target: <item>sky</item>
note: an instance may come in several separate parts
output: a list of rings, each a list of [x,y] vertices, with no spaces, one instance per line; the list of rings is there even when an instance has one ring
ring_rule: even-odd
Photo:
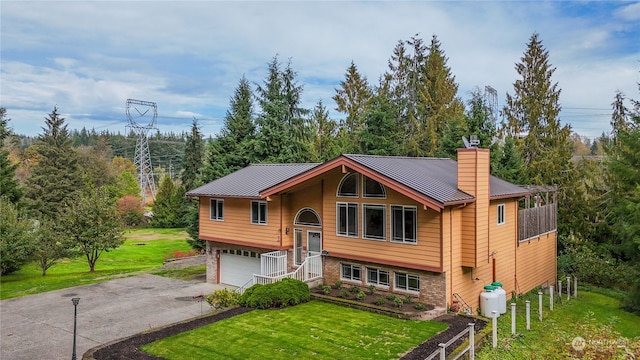
[[[344,116],[336,111],[332,98],[352,60],[371,85],[377,84],[398,41],[408,40],[416,34],[428,44],[434,34],[438,37],[459,88],[459,96],[466,102],[472,91],[490,86],[497,90],[499,107],[503,107],[506,94],[514,94],[513,83],[520,78],[515,69],[532,34],[537,32],[549,54],[549,62],[557,68],[552,78],[560,89],[561,121],[581,135],[593,138],[610,131],[611,104],[617,90],[631,98],[640,100],[640,2],[612,1],[412,1],[408,2],[364,1],[23,1],[1,0],[0,5],[0,106],[6,107],[10,126],[15,133],[35,136],[41,133],[45,118],[56,106],[70,128],[128,133],[127,98],[157,103],[157,129],[162,132],[188,132],[195,117],[205,137],[215,136],[223,126],[225,114],[240,79],[244,76],[254,85],[262,84],[267,74],[267,65],[276,55],[282,63],[290,62],[304,88],[302,106],[310,109],[321,99],[335,120]]]

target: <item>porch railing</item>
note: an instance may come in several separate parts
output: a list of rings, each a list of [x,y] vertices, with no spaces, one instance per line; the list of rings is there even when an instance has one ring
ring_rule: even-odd
[[[261,254],[261,274],[271,276],[277,276],[286,274],[287,266],[287,252],[283,250],[280,250],[267,253]]]
[[[268,284],[276,282],[286,278],[293,278],[304,282],[311,281],[321,278],[323,274],[322,271],[322,260],[321,255],[314,255],[306,258],[305,260],[295,271],[279,275],[269,275],[253,274],[252,278],[246,283],[235,291],[241,294],[247,289],[255,284]]]

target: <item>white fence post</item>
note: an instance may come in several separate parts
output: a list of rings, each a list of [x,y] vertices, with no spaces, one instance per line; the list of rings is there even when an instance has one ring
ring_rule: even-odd
[[[553,311],[554,301],[554,286],[552,285],[551,284],[549,292],[550,294],[550,311]]]
[[[494,310],[490,313],[492,313],[492,344],[493,348],[496,348],[497,346],[497,311]]]
[[[446,345],[445,343],[441,343],[438,345],[440,348],[440,360],[446,360]]]
[[[574,276],[574,298],[577,298],[577,277]]]
[[[474,323],[470,323],[468,324],[469,328],[469,360],[474,360],[475,356],[475,332],[474,328],[475,324]]]
[[[511,331],[512,335],[515,335],[516,333],[516,303],[511,303],[511,315],[512,319],[511,326]]]
[[[530,300],[526,300],[526,330],[530,330]]]
[[[571,277],[567,277],[567,300],[570,300],[570,296],[571,292],[570,293],[571,285]]]
[[[542,291],[540,291],[538,292],[539,304],[538,310],[539,314],[539,321],[542,321],[542,307],[543,309],[542,300],[542,295],[543,295]]]

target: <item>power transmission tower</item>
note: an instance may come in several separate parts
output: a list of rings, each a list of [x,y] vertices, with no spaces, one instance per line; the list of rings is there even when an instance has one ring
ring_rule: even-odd
[[[498,97],[496,89],[492,87],[487,85],[486,87],[485,85],[484,99],[490,111],[490,113],[494,122],[497,120],[498,110]]]
[[[141,100],[127,99],[126,106],[126,112],[129,123],[128,127],[131,127],[133,131],[137,134],[134,163],[138,172],[138,184],[141,190],[141,195],[144,204],[148,193],[151,194],[152,199],[155,199],[156,190],[154,181],[154,177],[148,142],[148,131],[155,128],[157,116],[157,106],[155,102],[143,101]]]

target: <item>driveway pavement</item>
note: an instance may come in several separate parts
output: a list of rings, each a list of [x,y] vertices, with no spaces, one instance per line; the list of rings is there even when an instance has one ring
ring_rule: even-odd
[[[75,297],[81,298],[77,308],[77,358],[81,360],[82,354],[93,347],[147,330],[198,316],[209,311],[211,307],[204,301],[198,301],[197,296],[209,294],[224,286],[195,281],[184,281],[146,274],[95,284],[58,290],[40,294],[0,301],[0,359],[70,359],[73,351],[73,321],[74,309],[71,299]]]

